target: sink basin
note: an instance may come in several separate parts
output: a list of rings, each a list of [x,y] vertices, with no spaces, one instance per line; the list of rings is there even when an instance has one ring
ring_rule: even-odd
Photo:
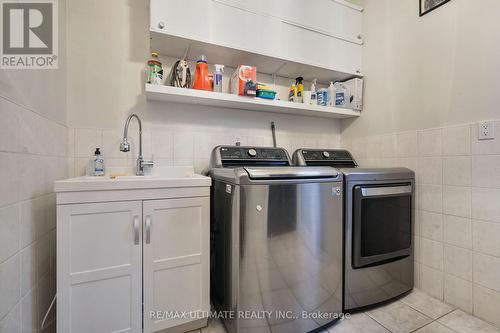
[[[93,191],[106,190],[135,189],[161,188],[210,186],[211,178],[198,174],[196,174],[193,167],[158,167],[153,169],[151,174],[143,176],[137,176],[133,174],[131,170],[116,172],[112,169],[108,170],[109,173],[104,176],[85,176],[56,181],[55,186],[55,192]]]

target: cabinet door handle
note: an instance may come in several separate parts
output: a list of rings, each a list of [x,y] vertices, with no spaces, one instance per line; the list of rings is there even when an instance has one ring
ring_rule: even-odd
[[[148,214],[148,216],[146,216],[145,229],[146,227],[146,244],[150,244],[151,238],[151,218]]]
[[[137,245],[139,244],[139,224],[139,218],[138,216],[134,216],[133,222],[134,232],[134,244]]]

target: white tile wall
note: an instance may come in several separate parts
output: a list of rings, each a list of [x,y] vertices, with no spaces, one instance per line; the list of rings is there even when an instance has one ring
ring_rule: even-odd
[[[342,139],[343,146],[349,147],[362,166],[406,166],[416,172],[417,186],[416,185],[417,203],[415,234],[415,256],[416,260],[415,277],[416,285],[428,293],[479,317],[499,326],[500,322],[498,311],[500,307],[500,139],[478,141],[477,123],[464,125],[398,133],[388,137],[395,137],[395,142],[369,137],[361,137],[351,140]],[[396,148],[396,157],[376,155],[384,151],[391,151],[394,144]],[[381,146],[375,150],[367,149],[374,141]],[[495,121],[496,126],[500,126],[500,121]]]
[[[420,232],[419,230],[421,236],[431,240],[442,242],[443,240],[443,216],[442,214],[425,211],[421,211],[420,214],[419,224]]]
[[[490,289],[485,288],[475,283],[473,290],[473,303],[474,313],[479,317],[487,320],[500,327],[500,318],[498,315],[498,304],[500,304],[500,292],[494,291]]]
[[[68,131],[65,126],[34,111],[20,106],[16,103],[3,97],[0,90],[0,114],[8,120],[0,122],[0,209],[0,332],[40,332],[38,318],[40,314],[44,315],[48,307],[46,297],[49,303],[56,290],[49,285],[55,285],[55,271],[51,269],[51,263],[55,261],[55,196],[52,192],[54,180],[68,177],[68,161],[67,157]],[[38,302],[38,295],[43,289],[46,294],[45,303]],[[54,326],[42,332],[55,332]]]
[[[468,218],[461,217],[449,215],[444,215],[444,243],[457,246],[467,249],[472,249],[472,224],[470,219]]]
[[[59,4],[61,40],[59,44],[60,69],[45,71],[28,71],[0,70],[0,248],[0,333],[10,333],[33,332],[42,333],[55,332],[54,325],[41,331],[39,318],[44,315],[55,292],[55,235],[56,231],[55,196],[52,192],[54,180],[68,177],[68,142],[72,139],[66,125],[66,102],[64,26],[65,0],[60,0]],[[42,291],[45,297],[39,302]]]
[[[472,297],[473,293],[472,286],[472,282],[464,280],[455,276],[449,274],[445,274],[444,287],[444,301],[445,301],[467,312],[471,313],[473,308],[472,305]]]
[[[186,125],[181,128],[177,126],[168,126],[155,123],[144,122],[143,127],[149,129],[143,132],[143,150],[144,158],[154,160],[156,166],[188,165],[195,166],[196,171],[201,172],[208,167],[210,155],[213,148],[218,145],[233,145],[238,141],[243,145],[272,146],[271,132],[265,126],[258,128],[235,129],[230,131],[210,126],[196,126],[190,127]],[[96,147],[100,147],[105,159],[106,167],[117,167],[134,168],[137,155],[137,139],[132,126],[129,131],[132,145],[131,152],[125,153],[119,151],[119,144],[123,134],[122,129],[74,129],[74,146],[68,149],[73,160],[72,169],[73,175],[83,175],[89,172],[89,167],[93,153]],[[280,127],[277,133],[279,146],[287,149],[290,155],[298,148],[340,148],[340,136],[335,127],[331,129],[333,133],[316,132],[314,128],[302,130],[302,133],[292,128]],[[386,143],[382,144],[391,148],[384,150],[385,156],[395,156],[395,135],[379,140]]]

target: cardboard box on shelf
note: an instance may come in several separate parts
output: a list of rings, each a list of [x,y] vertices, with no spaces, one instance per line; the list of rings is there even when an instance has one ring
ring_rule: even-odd
[[[257,70],[255,66],[240,65],[235,71],[232,76],[230,84],[231,88],[231,93],[234,94],[244,96],[249,96],[256,97],[257,80],[256,76]]]
[[[354,110],[361,111],[363,108],[363,79],[357,78],[356,78],[343,82],[344,85],[347,89],[347,95],[350,96],[350,108]]]

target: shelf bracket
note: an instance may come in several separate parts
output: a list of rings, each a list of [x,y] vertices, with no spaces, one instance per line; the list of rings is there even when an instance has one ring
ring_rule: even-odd
[[[188,44],[188,45],[185,50],[182,58],[181,58],[182,60],[186,60],[190,50],[191,46],[191,44]]]
[[[276,81],[277,73],[287,65],[287,64],[288,63],[284,62],[272,73],[271,74],[271,78],[272,76],[274,86],[276,85]]]

